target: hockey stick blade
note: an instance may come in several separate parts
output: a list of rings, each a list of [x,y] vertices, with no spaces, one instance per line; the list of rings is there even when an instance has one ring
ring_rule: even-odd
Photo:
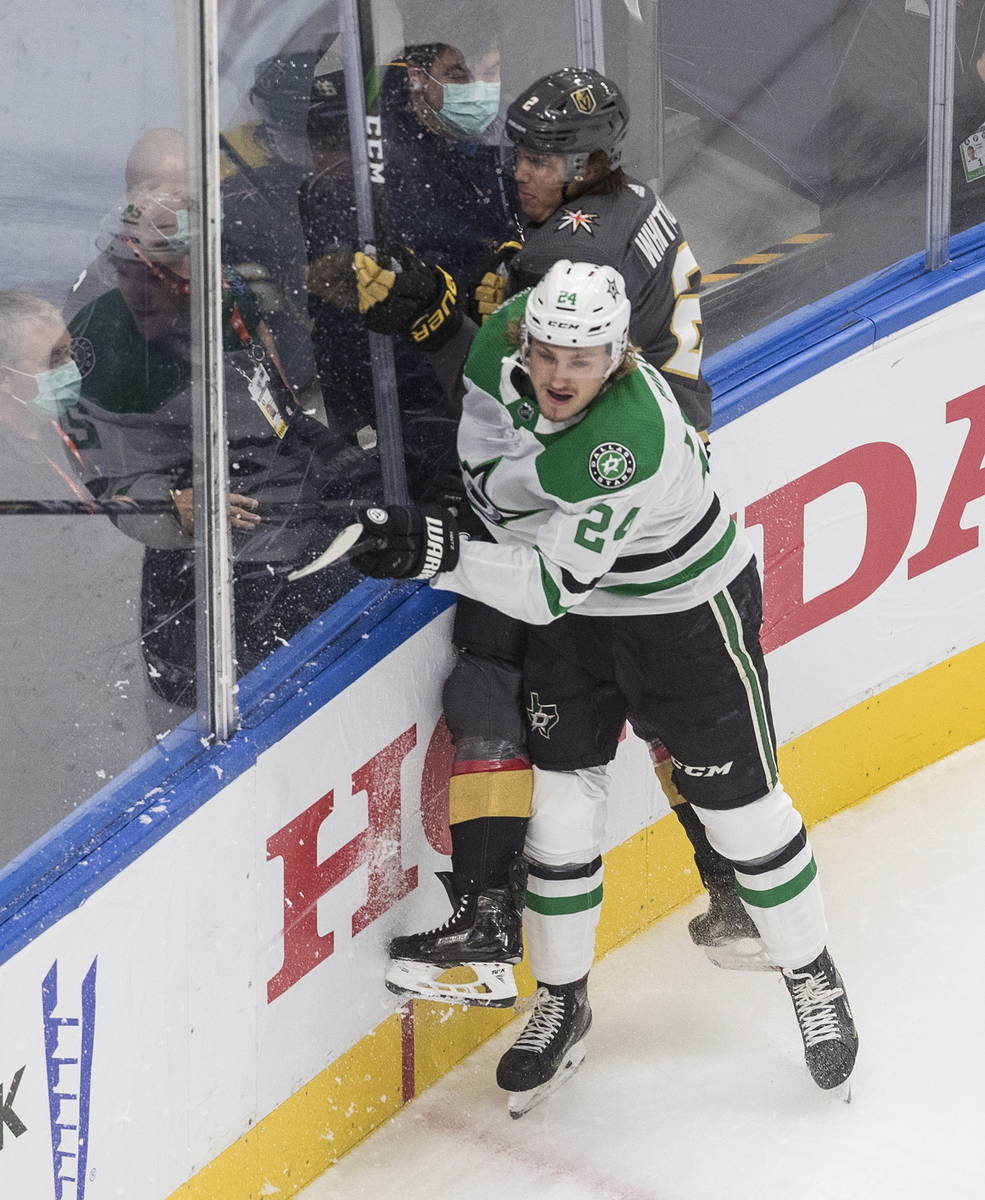
[[[326,550],[311,562],[291,572],[287,577],[289,581],[294,581],[314,573],[342,560],[358,542],[364,530],[361,523],[356,522],[347,526],[335,537]]]

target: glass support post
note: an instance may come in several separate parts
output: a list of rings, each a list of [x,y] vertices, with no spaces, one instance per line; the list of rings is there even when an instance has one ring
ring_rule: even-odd
[[[665,181],[665,145],[666,129],[665,125],[664,76],[662,61],[662,29],[660,0],[653,0],[653,59],[655,75],[653,93],[654,100],[653,123],[655,134],[655,177],[658,182],[658,191],[662,191]]]
[[[954,60],[955,24],[955,0],[930,0],[930,40],[927,177],[926,241],[925,265],[928,270],[935,270],[945,265],[949,258],[951,180],[952,168]]]
[[[229,486],[227,432],[223,372],[222,271],[220,239],[221,217],[219,153],[218,42],[216,0],[186,0],[188,86],[186,90],[190,195],[199,201],[190,206],[191,246],[191,327],[194,515],[195,529],[197,708],[199,735],[223,741],[230,737],[236,725],[234,607],[231,562],[231,536],[228,515]]]
[[[577,65],[582,68],[593,68],[601,73],[605,73],[604,43],[601,0],[575,0],[576,40]]]

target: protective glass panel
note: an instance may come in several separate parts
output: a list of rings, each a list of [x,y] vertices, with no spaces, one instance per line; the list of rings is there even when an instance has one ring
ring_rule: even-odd
[[[924,248],[929,10],[923,0],[873,0],[863,5],[827,0],[797,8],[772,0],[725,6],[715,0],[662,0],[658,6],[643,6],[658,23],[657,41],[663,93],[662,194],[681,221],[704,272],[703,304],[707,350],[716,349],[783,315]]]
[[[395,457],[413,500],[444,498],[459,482],[454,446],[456,418],[429,360],[408,336],[387,342],[396,380],[388,386],[358,308],[352,261],[366,223],[356,174],[372,175],[367,215],[377,246],[410,248],[424,263],[440,263],[466,292],[474,286],[504,240],[518,236],[513,180],[501,145],[505,98],[538,74],[547,49],[574,58],[574,27],[516,3],[477,8],[448,3],[313,4],[309,0],[262,12],[247,3],[222,5],[222,161],[223,253],[231,301],[225,359],[238,669],[246,674],[361,582],[361,576],[344,562],[294,581],[287,576],[316,557],[353,518],[352,505],[393,499],[380,462]],[[346,73],[364,90],[372,135],[352,146]],[[362,36],[347,64],[346,18],[358,10]],[[380,409],[400,415],[394,432]]]
[[[189,198],[182,174],[181,124],[184,77],[174,11],[111,0],[83,14],[77,5],[55,0],[45,5],[17,6],[6,14],[1,61],[6,92],[2,135],[6,182],[2,229],[3,290],[0,297],[0,491],[7,513],[0,518],[0,615],[5,635],[0,670],[0,868],[162,738],[181,718],[161,684],[149,638],[160,616],[147,605],[148,570],[156,547],[183,536],[169,494],[191,453],[186,439],[176,451],[176,431],[187,424],[191,350],[187,307],[190,276],[185,255]],[[85,514],[93,500],[119,502],[120,516]],[[9,515],[13,500],[30,500],[29,513]],[[150,502],[151,515],[137,514],[132,501]],[[171,474],[157,473],[163,459]]]
[[[985,0],[959,0],[955,17],[954,113],[953,124],[952,197],[951,220],[952,233],[957,233],[985,221]]]
[[[356,242],[353,172],[339,14],[334,6],[305,1],[263,10],[245,2],[221,6],[221,153],[222,247],[227,299],[223,355],[230,484],[237,672],[245,676],[362,579],[350,566],[338,565],[294,581],[287,576],[316,557],[353,518],[352,499],[382,500],[373,394],[366,332],[357,313],[352,257]],[[276,672],[267,672],[266,685],[276,684]]]

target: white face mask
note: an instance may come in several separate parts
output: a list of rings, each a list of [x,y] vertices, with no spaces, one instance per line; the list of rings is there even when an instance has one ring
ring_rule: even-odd
[[[20,402],[35,408],[47,416],[56,418],[62,415],[78,404],[81,396],[82,376],[76,363],[71,360],[56,368],[33,375],[11,368],[7,369],[18,375],[36,380],[37,394],[31,400],[24,400],[12,393]]]

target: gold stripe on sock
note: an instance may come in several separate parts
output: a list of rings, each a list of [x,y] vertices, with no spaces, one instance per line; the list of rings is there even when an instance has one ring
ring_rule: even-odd
[[[451,777],[449,789],[449,818],[452,825],[466,821],[486,817],[529,817],[531,813],[532,795],[532,769],[525,768],[507,771],[473,772]]]

